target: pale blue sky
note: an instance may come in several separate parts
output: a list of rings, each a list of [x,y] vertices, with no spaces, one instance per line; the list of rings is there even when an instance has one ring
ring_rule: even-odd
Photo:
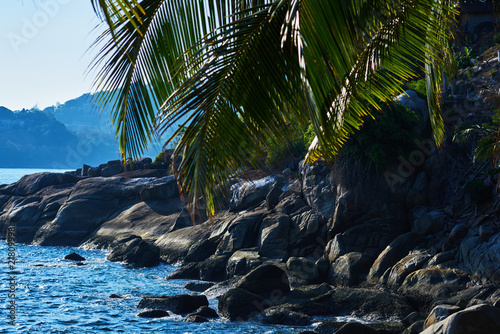
[[[91,90],[93,75],[84,75],[95,53],[87,51],[99,33],[95,28],[98,23],[89,0],[3,0],[0,15],[0,105],[15,110],[37,106],[42,109],[58,102],[62,103],[68,100],[79,96]]]

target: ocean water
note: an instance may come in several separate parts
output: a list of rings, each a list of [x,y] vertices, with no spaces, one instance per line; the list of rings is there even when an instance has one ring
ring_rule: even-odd
[[[63,173],[69,170],[55,169],[44,169],[22,168],[0,168],[0,185],[5,184],[11,184],[17,182],[22,176],[42,172],[56,172]]]
[[[182,280],[165,280],[166,276],[175,270],[174,266],[162,265],[154,268],[132,269],[120,263],[107,262],[105,251],[75,249],[66,247],[42,247],[16,244],[16,262],[14,270],[9,269],[7,262],[7,243],[0,241],[0,276],[0,333],[183,333],[296,333],[307,328],[302,327],[266,326],[253,322],[230,322],[223,319],[214,319],[207,323],[186,323],[181,316],[174,315],[169,317],[154,319],[141,318],[136,315],[139,311],[136,307],[143,296],[170,295],[191,293],[181,287],[188,281]],[[73,261],[63,260],[64,256],[74,251],[86,258],[85,266],[76,266]],[[16,326],[9,325],[9,307],[13,299],[16,309]],[[11,295],[10,276],[15,278],[15,297]],[[121,299],[108,298],[112,293],[125,297]],[[217,309],[217,300],[210,300],[210,306]]]

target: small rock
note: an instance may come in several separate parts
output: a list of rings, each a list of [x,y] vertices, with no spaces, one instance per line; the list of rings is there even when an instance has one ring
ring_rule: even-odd
[[[123,297],[119,295],[115,294],[111,294],[109,297],[109,298],[116,299],[122,299]]]
[[[207,306],[203,306],[199,308],[193,313],[189,315],[194,316],[200,316],[206,318],[218,318],[219,316],[215,310]]]
[[[204,317],[197,315],[189,315],[182,321],[186,322],[195,323],[202,323],[210,321]]]
[[[74,264],[74,265],[79,266],[83,266],[86,264],[82,262],[77,262],[75,263]]]
[[[202,292],[206,290],[214,285],[214,283],[208,282],[189,282],[185,284],[184,284],[183,288],[191,291],[198,292]]]
[[[69,254],[64,257],[64,259],[68,260],[77,261],[85,261],[86,259],[78,254],[73,252],[74,253]]]
[[[137,307],[141,309],[144,308],[161,309],[170,311],[177,314],[187,314],[196,311],[199,307],[204,306],[208,306],[208,299],[203,295],[185,295],[168,296],[150,297],[145,297],[142,299]]]
[[[413,312],[410,314],[402,320],[402,322],[405,326],[409,327],[410,326],[414,323],[418,321],[424,321],[426,318],[426,314],[421,312]]]
[[[147,318],[158,318],[165,317],[169,316],[169,313],[167,311],[159,309],[152,309],[154,310],[149,310],[143,311],[137,314],[137,316]]]
[[[480,226],[479,229],[479,236],[484,242],[488,242],[491,236],[492,236],[496,233],[495,232],[491,227],[487,226]]]
[[[312,318],[308,315],[302,313],[291,311],[285,311],[277,309],[269,309],[264,311],[264,313],[259,316],[258,320],[264,324],[278,325],[297,326],[309,326],[312,322]]]

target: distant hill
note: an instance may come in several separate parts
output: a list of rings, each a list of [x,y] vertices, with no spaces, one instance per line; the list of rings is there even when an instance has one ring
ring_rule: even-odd
[[[0,167],[14,168],[19,167],[53,168],[70,169],[79,168],[84,164],[96,166],[107,161],[120,158],[117,141],[115,139],[115,132],[109,119],[112,107],[107,107],[102,111],[95,107],[92,94],[86,94],[63,103],[40,110],[35,108],[29,110],[13,111],[0,106]],[[153,142],[143,156],[155,157],[162,149],[163,142],[177,129],[172,129],[157,141]]]
[[[61,123],[49,115],[39,110],[23,110],[18,112],[14,112],[4,107],[0,107],[0,167],[27,167],[58,168],[59,165],[66,165],[64,160],[68,153],[69,148],[78,146],[78,139],[76,135],[72,133]]]

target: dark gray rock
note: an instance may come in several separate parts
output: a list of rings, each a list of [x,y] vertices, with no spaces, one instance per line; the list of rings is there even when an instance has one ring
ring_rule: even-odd
[[[210,321],[204,317],[203,317],[199,315],[195,315],[191,314],[187,316],[186,317],[183,321],[185,322],[196,323],[202,323]]]
[[[267,309],[257,317],[257,321],[258,321],[264,324],[273,325],[299,326],[309,326],[312,322],[312,317],[308,315],[302,313],[290,311],[286,311],[274,308]]]
[[[485,304],[471,307],[453,314],[447,318],[425,329],[421,334],[489,334],[500,333],[500,309],[490,305],[483,305]]]
[[[242,278],[237,287],[245,290],[257,295],[263,296],[268,299],[270,299],[277,304],[290,289],[288,277],[285,271],[275,265],[269,264],[264,264],[253,270]]]
[[[290,219],[288,215],[278,214],[273,214],[265,217],[261,225],[259,240],[260,255],[270,258],[283,259],[287,257],[288,237],[290,229]]]
[[[368,334],[377,334],[378,332],[374,329],[367,325],[357,322],[351,322],[342,326],[339,330],[334,333],[337,334],[361,334],[359,333]]]
[[[416,219],[413,224],[412,230],[416,233],[420,235],[431,235],[439,232],[443,229],[445,216],[442,212],[433,211],[423,215]]]
[[[479,236],[483,242],[488,242],[489,240],[496,232],[491,226],[487,226],[483,225],[479,227]]]
[[[229,290],[220,297],[218,304],[219,313],[224,317],[232,321],[244,321],[256,316],[270,306],[263,298],[262,298],[255,294],[240,288],[235,288]]]
[[[249,181],[233,185],[232,190],[232,197],[230,201],[230,211],[235,212],[247,209],[260,203],[264,201],[267,195],[273,186],[275,180],[271,178],[262,179],[253,181]]]
[[[206,306],[203,306],[199,308],[193,313],[189,315],[195,315],[200,316],[206,318],[218,318],[219,316],[215,310],[211,308]]]
[[[259,229],[263,218],[266,213],[266,210],[259,210],[242,214],[237,217],[231,222],[218,247],[220,252],[227,251],[235,251],[239,249],[252,247],[256,246],[259,233]]]
[[[445,319],[451,315],[461,310],[461,308],[457,306],[453,305],[439,305],[435,307],[434,307],[426,318],[424,322],[424,329],[429,327],[434,324],[440,321]]]
[[[176,314],[186,314],[191,313],[203,306],[208,306],[208,299],[203,295],[189,295],[186,294],[182,295],[170,296],[148,297],[144,297],[138,304],[137,308],[142,309],[148,308],[151,309],[156,309],[167,310],[172,312]]]
[[[152,267],[157,266],[160,262],[160,252],[158,247],[145,241],[139,236],[134,235],[118,240],[111,245],[111,250],[107,257],[108,260],[112,262],[124,262],[139,268],[142,267]]]
[[[395,264],[420,242],[421,239],[417,233],[411,232],[399,236],[384,249],[374,262],[370,270],[366,281],[372,284],[377,283],[387,269]]]
[[[229,258],[231,254],[216,254],[211,256],[207,259],[200,263],[199,268],[199,272],[200,272],[199,276],[201,280],[208,281],[221,281],[226,279],[226,266]]]
[[[184,265],[179,268],[167,277],[167,279],[190,279],[199,280],[200,278],[200,272],[199,268],[200,264],[199,262],[192,262]]]
[[[459,224],[455,225],[450,233],[448,240],[453,243],[454,242],[460,241],[462,239],[466,236],[468,231],[468,227],[463,224]]]
[[[13,184],[7,186],[3,188],[2,192],[9,194],[21,196],[25,196],[33,194],[47,187],[61,185],[65,184],[69,185],[73,185],[82,179],[81,178],[71,175],[63,173],[52,173],[47,172],[43,173],[38,173],[24,176],[17,182]]]
[[[187,283],[183,285],[183,287],[184,289],[196,292],[202,292],[208,289],[214,285],[216,283],[206,282],[187,282]]]
[[[320,275],[318,269],[316,265],[313,261],[303,257],[290,257],[286,263],[290,284],[291,287],[294,288],[300,286],[316,283],[319,279]]]
[[[238,275],[245,275],[250,271],[258,267],[262,262],[257,250],[253,249],[243,249],[237,251],[232,254],[227,263],[226,269],[226,273],[228,278]]]
[[[167,311],[159,309],[154,309],[152,310],[148,310],[139,312],[137,315],[138,317],[151,318],[160,318],[169,316],[169,314]]]
[[[283,192],[280,187],[274,186],[269,192],[266,196],[266,207],[269,211],[270,210],[274,209],[277,204],[279,203],[279,200],[280,196]]]
[[[500,233],[497,234],[489,238],[488,242],[484,242],[479,236],[474,236],[463,240],[460,247],[460,251],[465,269],[469,272],[478,275],[484,279],[496,284],[500,283]]]
[[[333,178],[333,174],[328,166],[323,163],[316,163],[314,164],[309,164],[304,167],[302,171],[302,188],[304,197],[307,203],[310,207],[318,212],[326,219],[332,218],[335,210],[337,191],[336,185]]]
[[[86,259],[78,254],[73,252],[65,256],[64,259],[68,260],[77,261],[85,261]]]
[[[328,283],[333,285],[354,286],[359,284],[367,275],[374,260],[373,257],[365,253],[356,252],[352,252],[341,256],[332,263],[328,275]]]

